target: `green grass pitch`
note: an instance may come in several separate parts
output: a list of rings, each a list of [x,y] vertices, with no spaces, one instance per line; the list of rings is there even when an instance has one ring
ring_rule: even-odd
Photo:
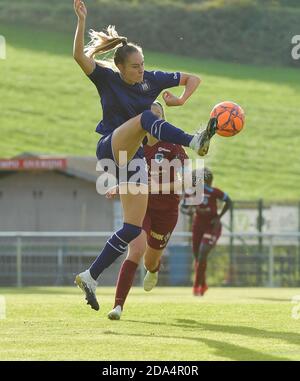
[[[292,298],[300,293],[300,289],[224,288],[211,288],[203,298],[191,296],[191,288],[157,288],[150,293],[146,293],[140,288],[133,288],[120,322],[107,320],[107,312],[112,308],[114,288],[98,288],[98,295],[101,305],[100,311],[96,312],[85,305],[81,291],[75,288],[37,288],[0,288],[0,295],[6,298],[6,318],[0,320],[0,360],[202,360],[300,360],[300,319],[292,318],[292,311],[297,312],[299,306],[292,303]]]

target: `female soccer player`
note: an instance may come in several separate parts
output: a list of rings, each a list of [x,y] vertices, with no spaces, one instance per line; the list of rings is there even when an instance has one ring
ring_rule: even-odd
[[[121,181],[119,177],[120,167],[127,169],[129,177],[137,172],[131,170],[130,162],[134,159],[143,160],[144,156],[141,144],[147,132],[160,140],[191,147],[201,156],[205,155],[208,151],[210,139],[215,133],[217,122],[215,118],[211,118],[206,129],[194,135],[190,135],[159,118],[150,111],[151,105],[156,98],[164,89],[179,85],[185,87],[183,94],[178,98],[168,91],[164,91],[163,98],[167,106],[176,106],[183,105],[196,89],[200,83],[200,79],[193,75],[182,73],[167,73],[159,71],[151,72],[144,70],[144,59],[141,47],[128,42],[126,37],[119,36],[114,27],[109,26],[106,33],[91,31],[91,41],[84,49],[84,38],[87,10],[83,1],[74,0],[74,7],[78,22],[74,42],[73,57],[87,76],[95,85],[100,96],[103,114],[103,120],[98,124],[96,131],[102,135],[98,143],[96,153],[98,159],[111,159],[115,163],[120,187],[120,196],[123,210],[124,222],[123,227],[110,238],[99,255],[89,269],[76,276],[75,283],[84,291],[87,302],[93,309],[98,310],[99,306],[95,293],[97,284],[97,279],[104,269],[111,265],[119,255],[125,253],[128,244],[141,233],[141,228],[148,202],[147,187],[147,172],[145,167],[139,171],[139,183],[142,190],[139,194],[126,191],[129,181]],[[96,55],[109,52],[114,49],[114,65],[106,61],[95,60]],[[125,151],[126,157],[118,156]]]
[[[161,257],[173,231],[177,223],[178,217],[178,207],[180,199],[180,195],[173,192],[174,188],[178,187],[182,188],[182,178],[176,178],[174,172],[169,174],[170,183],[163,185],[170,185],[170,194],[150,193],[149,195],[147,211],[143,223],[141,234],[129,244],[129,250],[127,256],[120,269],[116,287],[115,302],[113,310],[109,312],[108,318],[112,320],[119,320],[122,312],[125,301],[133,282],[136,270],[141,259],[144,255],[144,264],[147,271],[144,281],[144,291],[151,291],[157,284]],[[165,160],[171,161],[175,159],[180,159],[180,165],[177,170],[182,170],[184,165],[184,160],[188,158],[181,146],[160,141],[150,135],[147,135],[148,141],[144,148],[149,171],[149,179],[156,174],[156,166],[153,166],[153,160],[161,163]],[[151,108],[152,112],[159,117],[165,119],[163,107],[159,102],[154,102]],[[108,194],[108,198],[112,198],[113,192]],[[160,178],[160,188],[162,188],[162,178]]]
[[[206,271],[208,255],[216,244],[221,234],[222,227],[221,220],[222,217],[231,206],[232,202],[228,195],[219,189],[212,186],[213,178],[212,172],[208,168],[204,168],[204,197],[202,203],[195,207],[182,205],[181,207],[181,211],[186,214],[193,214],[192,234],[195,275],[194,279],[193,292],[195,296],[203,296],[208,288],[206,281]],[[218,214],[217,205],[217,200],[225,201],[225,203],[220,214]]]

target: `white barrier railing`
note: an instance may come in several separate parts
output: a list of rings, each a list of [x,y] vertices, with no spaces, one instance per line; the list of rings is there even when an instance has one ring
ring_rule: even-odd
[[[37,232],[31,232],[20,231],[16,232],[0,232],[0,244],[2,239],[7,238],[16,238],[16,281],[18,287],[22,287],[22,252],[23,238],[37,238],[35,239],[44,238],[108,238],[113,232]],[[300,232],[288,232],[280,233],[276,232],[260,233],[232,233],[224,232],[221,236],[229,238],[256,239],[261,238],[268,241],[268,287],[274,287],[274,242],[276,238],[287,239],[292,239],[296,240],[296,244],[300,249]],[[174,232],[172,237],[191,238],[191,233],[189,232]],[[62,262],[62,251],[60,248],[58,255],[58,263]],[[144,272],[143,266],[140,266],[141,278],[143,278],[142,272]],[[266,246],[265,242],[263,246]]]

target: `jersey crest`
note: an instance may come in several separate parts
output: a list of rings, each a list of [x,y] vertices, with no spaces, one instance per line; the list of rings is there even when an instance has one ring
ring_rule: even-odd
[[[149,91],[150,89],[150,84],[146,79],[145,81],[141,83],[141,87],[143,92]]]
[[[155,162],[159,164],[160,163],[164,160],[164,156],[163,153],[156,153],[155,156]]]

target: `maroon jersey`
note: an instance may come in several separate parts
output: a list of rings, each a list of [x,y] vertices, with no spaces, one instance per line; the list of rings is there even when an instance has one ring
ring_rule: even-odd
[[[204,192],[203,199],[202,203],[196,206],[196,213],[195,218],[200,222],[207,223],[209,224],[211,219],[217,216],[217,200],[225,201],[228,197],[226,193],[225,193],[219,189],[214,187],[210,187],[205,184],[204,187]]]
[[[176,170],[172,166],[170,171],[166,161],[170,162],[175,159],[179,159],[180,163],[180,167],[184,165],[184,160],[189,158],[183,148],[179,145],[161,141],[159,141],[152,146],[146,145],[144,147],[144,151],[148,166],[148,172],[149,178],[152,176],[159,181],[159,184],[173,182],[176,175]],[[173,208],[177,209],[180,200],[180,196],[171,191],[170,194],[157,193],[153,194],[149,194],[148,208],[152,209],[169,210]]]

